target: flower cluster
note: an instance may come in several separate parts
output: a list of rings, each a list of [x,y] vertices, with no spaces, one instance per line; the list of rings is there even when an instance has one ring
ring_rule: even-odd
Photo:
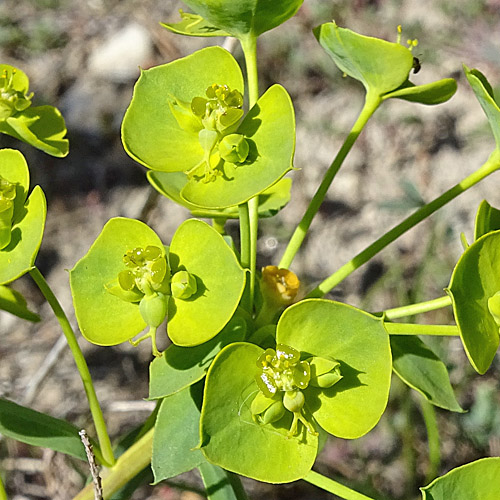
[[[0,176],[0,250],[9,245],[11,238],[12,221],[14,213],[14,200],[16,196],[16,184],[12,183]]]

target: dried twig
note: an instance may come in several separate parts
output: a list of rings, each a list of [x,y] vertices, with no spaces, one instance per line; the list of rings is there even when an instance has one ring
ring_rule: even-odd
[[[95,500],[103,500],[103,492],[101,483],[101,479],[93,450],[88,436],[85,430],[83,428],[79,433],[82,442],[85,448],[86,453],[94,486],[94,496]]]

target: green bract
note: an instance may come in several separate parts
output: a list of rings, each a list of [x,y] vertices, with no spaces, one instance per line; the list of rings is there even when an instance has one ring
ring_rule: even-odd
[[[300,7],[304,0],[241,0],[237,1],[229,0],[182,0],[189,7],[212,25],[239,39],[254,38],[265,32],[278,26],[294,15]]]
[[[64,120],[57,109],[51,106],[30,107],[33,94],[28,94],[29,80],[25,73],[18,69],[6,64],[0,64],[0,132],[10,135],[31,145],[53,156],[62,157],[68,155],[68,141],[65,137],[66,131]]]
[[[488,302],[500,289],[500,231],[493,231],[481,237],[467,248],[459,260],[453,272],[447,292],[452,299],[455,318],[465,350],[473,367],[481,374],[486,372],[494,357],[500,342],[499,327],[496,322],[488,307]]]
[[[474,240],[476,240],[489,232],[494,231],[500,229],[500,210],[493,207],[485,200],[483,200],[480,205],[477,212],[475,221],[475,225]]]
[[[29,173],[27,164],[22,154],[16,150],[4,149],[0,151],[0,250],[0,284],[8,283],[21,276],[32,268],[41,243],[44,229],[46,212],[46,204],[43,192],[39,186],[35,187],[27,200],[29,185]]]
[[[269,89],[243,119],[242,101],[243,81],[239,66],[229,53],[218,47],[211,47],[197,52],[185,58],[143,72],[136,86],[133,99],[123,121],[122,138],[126,150],[134,159],[151,169],[163,172],[177,172],[176,176],[162,176],[161,181],[163,189],[175,193],[186,204],[209,209],[218,209],[238,205],[269,188],[291,169],[295,144],[293,108],[289,96],[282,87],[275,85]],[[159,95],[165,95],[164,99],[158,100]]]
[[[192,36],[210,37],[219,36],[229,36],[229,34],[211,24],[200,16],[195,14],[185,12],[181,9],[178,10],[182,20],[177,23],[159,23],[165,28],[177,34]]]

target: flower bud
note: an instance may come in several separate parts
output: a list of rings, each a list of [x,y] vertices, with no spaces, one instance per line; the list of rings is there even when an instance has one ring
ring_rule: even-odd
[[[171,290],[173,297],[184,300],[189,298],[197,292],[197,284],[195,276],[186,271],[179,271],[172,276],[171,283]]]
[[[322,388],[327,388],[331,387],[340,380],[341,380],[342,376],[340,372],[340,363],[332,358],[320,357],[315,356],[307,360],[309,364],[311,372],[310,383],[311,386]]]
[[[245,161],[249,153],[249,146],[248,142],[242,134],[231,134],[224,137],[220,142],[218,147],[220,156],[226,161],[233,163],[241,163]]]
[[[150,295],[145,295],[141,300],[139,304],[139,310],[144,320],[149,327],[157,328],[163,322],[166,317],[168,309],[168,296],[161,293],[155,293]]]

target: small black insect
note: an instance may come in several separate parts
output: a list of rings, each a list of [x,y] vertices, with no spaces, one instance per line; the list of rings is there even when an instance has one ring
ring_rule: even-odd
[[[421,69],[421,65],[420,61],[417,57],[413,57],[413,62],[412,66],[414,74],[418,73],[420,70]]]

